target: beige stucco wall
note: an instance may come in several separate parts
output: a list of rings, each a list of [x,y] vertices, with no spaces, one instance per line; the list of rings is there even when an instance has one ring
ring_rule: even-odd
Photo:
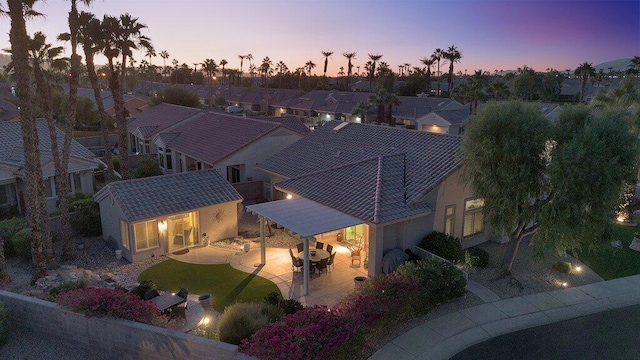
[[[206,233],[210,242],[228,238],[234,238],[238,236],[238,202],[231,202],[229,203],[221,204],[205,208],[199,210],[199,218],[200,236],[202,239],[202,234]]]

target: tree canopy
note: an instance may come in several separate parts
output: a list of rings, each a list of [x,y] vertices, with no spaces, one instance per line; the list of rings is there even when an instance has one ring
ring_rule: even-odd
[[[159,93],[157,97],[153,99],[154,104],[165,102],[163,103],[167,103],[191,107],[198,108],[201,106],[198,96],[187,90],[179,86],[167,86],[165,90]]]
[[[605,111],[596,115],[585,107],[569,107],[563,111],[557,123],[553,123],[542,115],[537,107],[514,101],[487,104],[469,124],[462,145],[462,154],[465,163],[464,178],[471,185],[474,195],[485,199],[485,210],[489,223],[498,234],[509,234],[513,244],[503,263],[509,271],[527,225],[534,222],[536,231],[533,241],[537,255],[549,252],[563,253],[567,250],[602,240],[613,217],[613,211],[622,191],[623,184],[635,175],[639,151],[638,143],[624,114],[618,111]]]

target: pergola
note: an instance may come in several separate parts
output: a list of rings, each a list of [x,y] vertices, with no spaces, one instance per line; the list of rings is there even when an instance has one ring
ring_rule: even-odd
[[[299,237],[304,243],[304,264],[309,264],[309,241],[316,235],[344,228],[361,224],[362,220],[305,198],[297,197],[295,198],[268,202],[247,206],[247,210],[259,216],[260,222],[261,264],[266,264],[265,230],[265,218],[277,224]],[[309,272],[305,270],[303,279],[304,289],[304,295],[308,295],[309,283]]]

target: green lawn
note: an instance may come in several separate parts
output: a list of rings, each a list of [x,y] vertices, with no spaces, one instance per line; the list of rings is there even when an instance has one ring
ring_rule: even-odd
[[[612,241],[620,240],[623,246],[621,250],[613,247],[609,244],[603,244],[594,251],[581,251],[574,254],[575,256],[604,279],[607,280],[633,275],[640,274],[640,252],[635,251],[628,248],[634,237],[634,232],[640,231],[637,227],[625,226],[615,224],[613,230]]]
[[[191,294],[211,293],[212,297],[212,306],[218,311],[222,312],[224,308],[237,302],[262,302],[265,296],[274,291],[280,293],[279,289],[273,282],[255,275],[246,273],[235,269],[228,264],[191,264],[169,259],[143,271],[138,278],[139,281],[149,280],[155,283],[160,290],[176,292],[182,287],[187,288]]]

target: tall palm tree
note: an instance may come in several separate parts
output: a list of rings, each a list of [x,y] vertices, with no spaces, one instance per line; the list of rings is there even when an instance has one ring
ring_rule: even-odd
[[[385,122],[386,114],[386,106],[390,101],[391,95],[384,87],[380,87],[375,94],[371,95],[369,100],[372,104],[376,105],[376,123],[380,126],[384,120]]]
[[[226,59],[221,59],[219,64],[222,68],[222,84],[225,84],[226,72],[225,67],[228,63]]]
[[[167,68],[166,61],[170,56],[168,52],[169,51],[164,50],[162,51],[159,54],[163,60],[163,79],[167,72]]]
[[[209,105],[213,105],[212,101],[213,99],[213,88],[212,90],[213,77],[215,74],[217,70],[218,66],[215,60],[209,58],[204,60],[205,61],[201,64],[202,66],[202,71],[204,71],[207,75],[208,82],[209,88]]]
[[[421,59],[421,62],[425,65],[427,69],[426,74],[426,79],[427,87],[426,91],[429,96],[431,95],[431,66],[433,66],[436,60],[433,56],[429,58],[425,57]]]
[[[377,61],[381,59],[383,55],[379,54],[368,54],[369,58],[371,62],[371,67],[369,75],[369,89],[373,88],[372,87],[372,83],[375,76],[376,64]]]
[[[494,82],[489,86],[489,90],[493,93],[494,99],[494,100],[498,101],[501,100],[505,97],[509,96],[509,88],[503,81],[499,80]]]
[[[268,78],[272,73],[273,62],[272,61],[269,57],[264,57],[260,66],[260,73],[262,74],[263,78],[263,85],[265,89],[268,88]]]
[[[242,72],[243,66],[243,62],[246,56],[244,55],[238,55],[238,56],[240,59],[240,77],[242,80]]]
[[[579,101],[582,103],[584,99],[584,95],[586,90],[586,84],[589,78],[595,76],[596,72],[591,63],[585,62],[580,65],[573,73],[581,78],[581,83],[580,96]]]
[[[282,88],[282,83],[284,76],[288,71],[289,70],[287,66],[283,61],[279,61],[276,65],[276,68],[278,72],[277,74],[279,78],[279,88]]]
[[[14,74],[14,79],[16,83],[16,93],[20,107],[20,119],[22,131],[27,182],[26,194],[28,219],[32,230],[31,245],[34,270],[33,281],[47,274],[47,262],[42,249],[43,237],[51,235],[48,230],[49,222],[48,217],[43,215],[43,210],[46,209],[43,178],[40,162],[39,141],[32,110],[32,97],[30,85],[29,52],[29,39],[26,28],[25,17],[34,13],[32,7],[35,1],[15,0],[7,0],[11,25],[9,36],[11,47],[11,52]]]
[[[309,88],[311,91],[311,76],[312,76],[311,72],[316,66],[316,64],[312,61],[310,60],[306,62],[304,67],[306,70],[308,74],[308,82]]]
[[[93,14],[86,12],[81,12],[80,17],[80,24],[79,39],[84,51],[87,72],[93,91],[100,119],[101,132],[105,148],[104,156],[106,165],[104,172],[104,179],[106,183],[111,182],[113,175],[113,168],[111,148],[109,136],[110,130],[109,116],[106,113],[98,77],[95,66],[94,59],[95,54],[101,52],[105,46],[102,37],[102,29],[100,21]],[[166,59],[161,53],[164,59]]]
[[[328,51],[322,50],[321,52],[325,59],[324,64],[323,76],[324,80],[324,88],[326,91],[326,87],[328,84],[327,76],[326,75],[328,67],[328,61],[329,57],[333,54],[333,51]]]
[[[253,57],[251,53],[250,53],[246,55],[245,56],[245,60],[246,58],[249,63],[250,68],[252,64]]]
[[[448,87],[449,97],[453,96],[452,95],[453,87],[453,82],[454,64],[461,61],[462,56],[460,52],[455,45],[452,45],[444,52],[443,57],[449,61],[448,83]]]
[[[357,53],[355,52],[346,52],[342,55],[348,59],[347,74],[347,80],[346,85],[347,91],[349,90],[350,82],[350,78],[352,74],[353,65],[352,64],[352,60],[356,58]]]
[[[438,78],[438,88],[437,92],[438,96],[441,96],[441,77],[440,66],[440,62],[443,57],[444,53],[442,49],[438,48],[437,48],[431,56],[433,60],[437,63],[437,74],[436,74]]]

